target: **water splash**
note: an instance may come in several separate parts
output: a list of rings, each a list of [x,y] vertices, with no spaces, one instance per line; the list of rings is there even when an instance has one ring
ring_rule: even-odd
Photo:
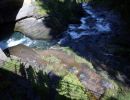
[[[53,45],[53,40],[52,42],[45,40],[33,40],[25,36],[21,33],[17,32],[15,32],[10,38],[2,41],[0,41],[0,48],[4,49],[3,50],[9,47],[15,46],[19,44],[23,44],[30,47],[35,48],[42,49],[46,49]]]

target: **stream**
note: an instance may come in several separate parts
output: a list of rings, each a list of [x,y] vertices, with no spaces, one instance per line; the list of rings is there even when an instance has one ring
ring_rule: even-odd
[[[68,45],[68,42],[78,40],[82,38],[82,37],[93,36],[103,34],[108,34],[112,33],[117,29],[115,28],[114,27],[115,24],[116,26],[120,24],[118,21],[119,21],[119,15],[116,14],[112,11],[108,11],[110,10],[100,8],[96,9],[95,9],[89,4],[85,3],[83,4],[82,5],[84,10],[86,14],[80,19],[81,23],[82,24],[70,24],[65,32],[63,32],[64,36],[63,38],[59,40],[58,44],[63,45],[67,43]],[[8,39],[1,41],[0,42],[0,48],[5,49],[9,47],[11,47],[19,44],[23,44],[30,47],[35,48],[42,49],[46,49],[50,47],[56,43],[56,41],[37,40],[33,40],[29,38],[18,32],[14,32],[12,36]]]

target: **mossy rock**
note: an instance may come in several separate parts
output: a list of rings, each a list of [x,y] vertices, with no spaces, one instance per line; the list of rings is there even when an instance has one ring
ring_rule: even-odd
[[[76,75],[70,73],[65,76],[63,78],[59,83],[58,88],[57,90],[59,94],[56,98],[56,99],[60,100],[60,98],[64,96],[65,97],[71,100],[88,100],[88,98],[89,98],[87,93],[84,87],[80,82],[78,78],[77,79]]]
[[[5,66],[3,68],[9,71],[17,73],[18,71],[19,73],[20,66],[20,62],[16,60],[9,60],[5,62],[3,66]]]

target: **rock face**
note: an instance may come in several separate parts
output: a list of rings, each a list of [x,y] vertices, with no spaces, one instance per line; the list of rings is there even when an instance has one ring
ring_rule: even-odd
[[[26,16],[31,16],[35,13],[33,12],[35,8],[34,7],[31,3],[32,0],[24,0],[23,5],[18,14],[16,17],[16,20],[20,19]]]
[[[18,31],[33,39],[50,39],[51,37],[49,33],[50,33],[50,28],[46,27],[44,21],[44,16],[46,15],[41,15],[37,12],[38,6],[35,5],[35,0],[24,0],[24,3],[18,14],[16,19],[17,23],[16,22],[14,31]]]
[[[36,52],[32,49],[23,45],[19,45],[9,48],[9,54],[17,57],[21,59],[21,61],[27,63],[32,66],[35,67],[43,66],[43,61]]]

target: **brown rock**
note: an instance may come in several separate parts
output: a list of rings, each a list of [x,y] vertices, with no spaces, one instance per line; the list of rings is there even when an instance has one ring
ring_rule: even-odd
[[[23,62],[27,63],[33,67],[35,67],[44,66],[44,62],[43,61],[37,53],[32,49],[26,46],[19,44],[21,45],[19,45],[9,48],[9,51],[10,55],[13,55],[20,58],[22,62]]]

